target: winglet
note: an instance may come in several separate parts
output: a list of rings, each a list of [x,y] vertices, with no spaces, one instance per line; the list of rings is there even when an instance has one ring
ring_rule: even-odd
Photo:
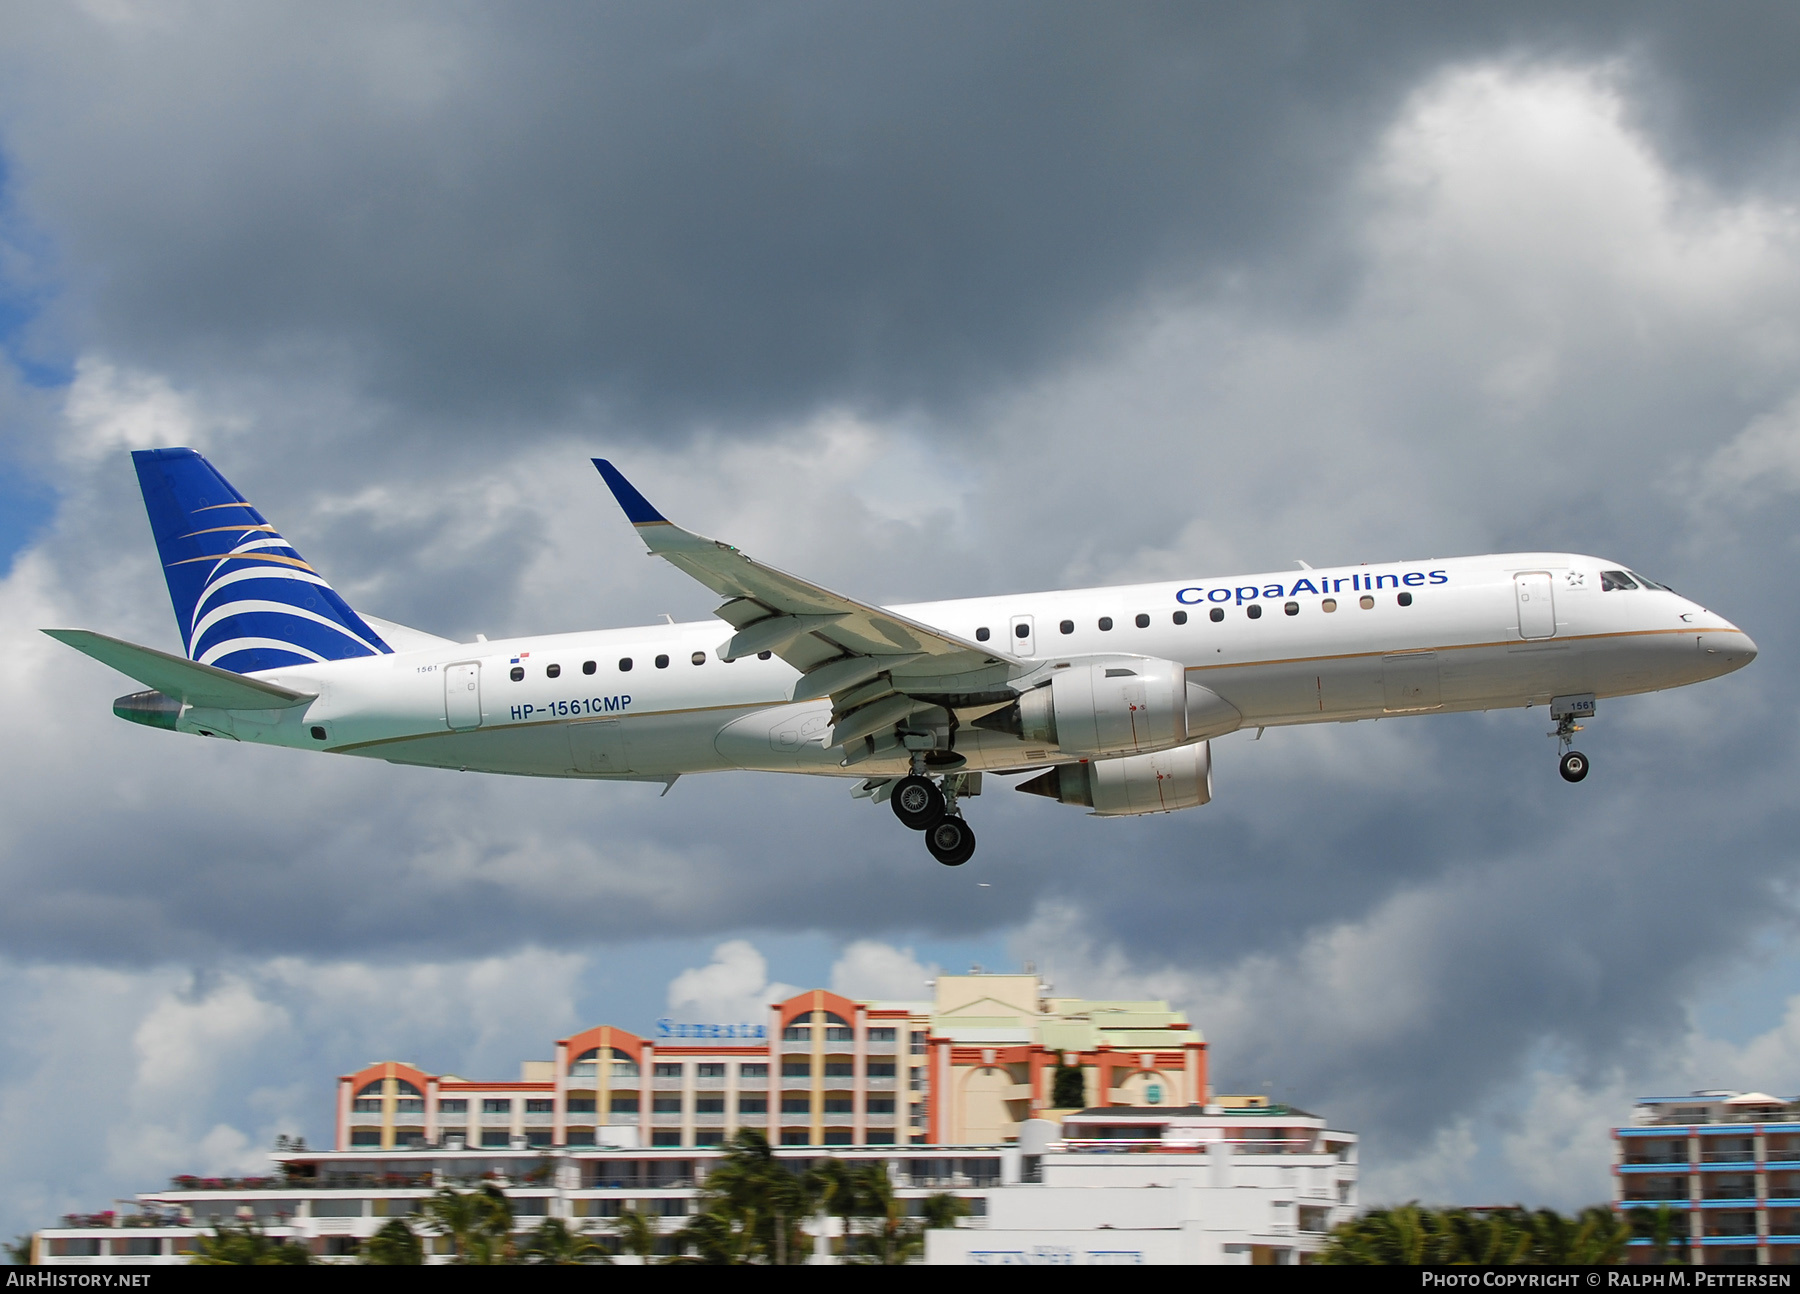
[[[597,458],[592,460],[629,520],[635,526],[670,523],[607,460]]]

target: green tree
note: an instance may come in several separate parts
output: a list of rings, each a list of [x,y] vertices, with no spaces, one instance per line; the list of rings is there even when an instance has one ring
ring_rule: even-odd
[[[621,1249],[626,1253],[635,1255],[648,1264],[655,1255],[657,1236],[656,1221],[640,1209],[624,1209],[612,1220],[611,1229],[620,1242]]]
[[[30,1265],[33,1245],[33,1234],[27,1233],[4,1245],[10,1265]]]
[[[905,1201],[896,1198],[885,1162],[876,1161],[862,1165],[857,1172],[858,1215],[874,1220],[873,1228],[855,1236],[853,1244],[846,1246],[854,1261],[878,1265],[901,1265],[919,1255],[924,1248],[923,1227],[919,1220],[908,1217]]]
[[[813,1197],[807,1182],[776,1159],[766,1137],[752,1129],[741,1129],[728,1144],[725,1154],[708,1175],[702,1195],[702,1211],[730,1221],[733,1228],[750,1230],[756,1245],[743,1261],[761,1261],[779,1265],[804,1263],[808,1255],[808,1240],[803,1224],[813,1209]]]
[[[1083,1070],[1076,1066],[1059,1065],[1056,1069],[1053,1080],[1051,1104],[1054,1108],[1065,1109],[1082,1108],[1085,1104],[1085,1090]]]
[[[449,1236],[452,1243],[452,1263],[471,1265],[489,1265],[511,1261],[514,1257],[511,1235],[512,1227],[511,1206],[503,1191],[489,1182],[478,1191],[462,1192],[443,1186],[420,1207],[425,1226],[436,1233]]]
[[[716,1201],[692,1217],[675,1235],[674,1239],[684,1253],[672,1262],[712,1265],[744,1265],[758,1262],[765,1252],[758,1231],[759,1218],[754,1207],[739,1207],[724,1201]]]
[[[1636,1208],[1627,1211],[1634,1234],[1651,1242],[1653,1261],[1659,1265],[1676,1265],[1684,1263],[1689,1235],[1688,1215],[1664,1202],[1654,1209]]]
[[[1631,1227],[1606,1206],[1591,1206],[1572,1219],[1548,1209],[1530,1211],[1518,1206],[1502,1209],[1424,1209],[1414,1202],[1398,1207],[1372,1210],[1335,1228],[1320,1262],[1329,1265],[1597,1265],[1623,1262]]]
[[[396,1217],[386,1222],[362,1247],[360,1256],[363,1263],[373,1265],[422,1265],[424,1261],[423,1242],[404,1218]]]
[[[220,1222],[211,1236],[197,1236],[195,1255],[190,1261],[192,1265],[309,1265],[312,1256],[304,1246],[267,1236],[256,1222],[246,1222],[240,1225]]]
[[[573,1265],[610,1262],[611,1258],[603,1246],[587,1235],[570,1230],[561,1218],[546,1218],[531,1234],[524,1252],[528,1262],[543,1265]]]
[[[848,1253],[850,1248],[851,1219],[863,1210],[865,1192],[861,1167],[834,1157],[828,1157],[817,1162],[806,1175],[805,1183],[822,1213],[836,1216],[842,1224],[842,1237],[837,1252]]]
[[[922,1208],[925,1229],[950,1229],[955,1227],[958,1219],[969,1214],[970,1207],[966,1199],[944,1191],[925,1198]]]

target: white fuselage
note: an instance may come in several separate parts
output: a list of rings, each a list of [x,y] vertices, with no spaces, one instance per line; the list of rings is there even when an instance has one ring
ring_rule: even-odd
[[[1647,589],[1601,591],[1601,572],[1619,564],[1576,555],[1537,552],[968,599],[892,608],[918,621],[1033,662],[1117,652],[1176,661],[1256,727],[1537,705],[1574,693],[1610,697],[1687,685],[1739,668],[1755,655],[1754,643],[1730,622],[1671,592]],[[826,750],[831,701],[790,702],[798,673],[778,658],[722,662],[714,652],[732,631],[716,620],[450,645],[277,670],[253,676],[319,696],[304,708],[264,711],[184,711],[180,729],[245,740],[381,758],[392,762],[534,776],[652,779],[712,770],[758,769],[867,777],[905,772],[904,754],[844,767],[840,750]],[[1064,757],[1007,734],[963,726],[954,743],[972,771],[1045,766]]]

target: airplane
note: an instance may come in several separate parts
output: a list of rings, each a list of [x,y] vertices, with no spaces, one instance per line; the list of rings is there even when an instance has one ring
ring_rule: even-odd
[[[645,547],[722,598],[712,621],[458,642],[354,611],[282,535],[194,449],[166,447],[132,454],[182,639],[178,655],[79,628],[43,631],[147,686],[114,702],[115,715],[142,725],[210,737],[458,770],[603,781],[673,782],[692,772],[755,770],[854,778],[853,795],[889,806],[943,865],[962,865],[976,848],[963,803],[981,793],[983,775],[1032,774],[1015,789],[1115,818],[1205,806],[1212,798],[1211,740],[1241,729],[1517,707],[1548,707],[1564,780],[1580,783],[1591,765],[1572,743],[1600,699],[1689,685],[1740,669],[1758,654],[1750,636],[1727,620],[1618,562],[1569,553],[1519,553],[1372,564],[963,599],[884,608],[828,590],[670,522],[606,459],[591,460]]]

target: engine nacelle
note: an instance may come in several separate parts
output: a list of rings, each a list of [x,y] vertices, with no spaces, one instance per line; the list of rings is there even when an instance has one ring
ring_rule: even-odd
[[[1116,656],[1058,665],[1046,683],[1022,694],[1016,704],[973,721],[978,728],[1010,733],[1029,743],[1052,746],[1071,754],[1096,757],[1135,754],[1176,747],[1196,738],[1218,736],[1242,724],[1239,711],[1205,687],[1187,682],[1184,667],[1178,662],[1148,657]]]
[[[1163,751],[1059,766],[1015,788],[1021,791],[1056,799],[1061,803],[1091,807],[1096,816],[1122,816],[1168,812],[1207,804],[1212,796],[1210,743],[1204,741]]]

